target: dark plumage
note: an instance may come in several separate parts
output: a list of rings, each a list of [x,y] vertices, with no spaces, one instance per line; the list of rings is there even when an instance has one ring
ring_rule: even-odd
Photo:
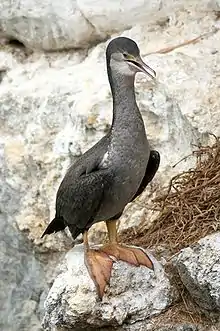
[[[142,193],[146,187],[152,180],[158,169],[160,161],[160,155],[157,151],[151,150],[150,155],[148,163],[146,170],[145,175],[136,193],[130,202],[132,201]],[[56,232],[64,230],[67,225],[64,222],[64,221],[63,217],[60,218],[56,216],[51,222],[46,229],[42,236]],[[75,239],[79,234],[83,232],[81,229],[76,227],[74,235],[72,232],[73,239]],[[117,220],[115,219],[117,219],[122,215],[123,211],[121,211],[121,212],[109,219]]]
[[[141,193],[153,178],[158,168],[160,160],[159,153],[150,149],[146,135],[143,120],[136,103],[134,87],[134,80],[136,72],[141,71],[152,77],[156,74],[141,60],[138,47],[135,42],[128,38],[120,37],[111,41],[108,46],[106,52],[107,70],[113,98],[113,119],[110,131],[96,144],[79,158],[69,169],[59,187],[56,200],[56,215],[45,231],[42,236],[63,230],[67,225],[74,239],[81,233],[85,234],[84,240],[87,251],[86,259],[89,272],[97,287],[99,294],[102,298],[104,291],[100,273],[97,274],[97,266],[93,260],[94,254],[100,254],[99,257],[104,259],[109,267],[111,254],[128,262],[138,265],[143,264],[153,268],[150,258],[144,263],[139,249],[132,250],[134,258],[131,262],[130,255],[127,259],[121,257],[128,249],[116,243],[116,231],[115,220],[122,214],[124,207]],[[111,248],[101,250],[94,253],[89,248],[86,235],[89,228],[95,223],[103,220],[107,221]],[[106,272],[102,270],[102,274]]]

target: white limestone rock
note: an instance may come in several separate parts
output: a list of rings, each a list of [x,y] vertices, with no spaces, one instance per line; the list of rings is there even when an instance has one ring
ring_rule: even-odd
[[[43,241],[39,239],[46,225],[54,216],[55,195],[59,184],[69,164],[102,137],[111,123],[112,111],[112,103],[105,65],[105,50],[106,44],[102,43],[90,50],[87,57],[81,52],[55,54],[51,55],[34,54],[23,63],[11,60],[11,55],[3,51],[2,57],[9,68],[0,86],[0,143],[4,176],[0,177],[1,185],[1,208],[16,218],[19,229],[27,231],[29,238],[46,250],[49,248],[61,250],[72,244],[72,240],[61,234],[49,236]],[[220,135],[220,106],[218,65],[219,61],[218,47],[220,39],[220,32],[217,28],[217,22],[212,13],[203,15],[199,12],[191,16],[183,12],[175,15],[175,20],[152,26],[140,25],[124,33],[138,42],[144,60],[157,71],[157,82],[153,83],[142,75],[138,75],[136,84],[137,98],[146,126],[147,134],[153,147],[161,153],[161,165],[153,183],[165,184],[176,173],[187,169],[193,165],[192,159],[186,159],[173,169],[173,165],[181,159],[192,152],[193,146],[203,139],[205,143],[209,140],[206,132],[210,131],[217,135]],[[121,229],[141,223],[143,217],[153,219],[152,213],[147,211],[146,204],[151,194],[151,184],[140,199],[129,206],[122,218]],[[179,48],[183,40],[190,40],[208,31],[211,32],[197,42]],[[95,241],[104,234],[105,226],[99,223],[91,233],[96,233]],[[162,54],[156,52],[167,45],[179,46],[175,50]]]
[[[142,54],[146,54],[145,60],[157,71],[157,81],[163,84],[168,93],[169,97],[177,102],[181,110],[182,115],[185,115],[193,127],[197,128],[200,133],[204,133],[208,131],[214,132],[216,135],[220,135],[220,128],[218,124],[219,119],[220,93],[218,87],[220,83],[219,70],[219,49],[218,45],[220,38],[220,24],[213,14],[205,15],[198,13],[193,13],[197,19],[193,19],[188,15],[181,11],[173,17],[173,21],[161,22],[161,26],[156,25],[150,30],[147,25],[139,25],[130,30],[125,32],[124,35],[133,38],[140,46]]]
[[[203,331],[198,325],[188,324],[179,324],[181,325],[171,326],[172,325],[165,327],[163,327],[159,329],[157,327],[157,331]],[[154,331],[154,329],[152,330],[153,331]],[[206,331],[208,331],[207,329]],[[156,328],[155,330],[156,331]]]
[[[97,34],[91,23],[83,16],[78,7],[77,1],[73,0],[55,1],[47,0],[43,1],[35,0],[21,0],[12,2],[7,0],[2,0],[0,3],[0,25],[5,34],[20,41],[26,46],[33,49],[55,50],[62,49],[86,47],[91,43],[101,38],[102,34]]]
[[[187,0],[180,1],[176,0],[169,1],[163,0],[149,0],[151,1],[138,0],[131,2],[124,0],[116,1],[104,0],[64,0],[61,2],[57,0],[47,0],[43,1],[35,0],[21,0],[15,1],[5,0],[1,0],[0,5],[0,29],[10,38],[17,39],[29,48],[35,49],[54,50],[87,47],[97,41],[103,40],[109,37],[112,33],[122,31],[135,25],[142,22],[150,25],[165,17],[168,19],[181,10],[187,10],[189,13],[194,11],[199,12],[219,10],[219,0],[195,0],[189,3]]]
[[[111,33],[124,30],[136,24],[150,19],[152,15],[153,15],[159,11],[162,5],[160,0],[155,0],[147,1],[139,0],[131,2],[125,0],[115,1],[104,0],[106,1],[96,0],[78,0],[78,5],[80,9],[83,14],[95,28],[97,32],[98,31],[102,31],[106,33]],[[170,7],[175,7],[173,0]]]
[[[114,262],[110,284],[106,289],[102,302],[98,299],[94,284],[89,275],[84,262],[84,255],[82,245],[78,245],[67,253],[63,266],[63,271],[56,279],[49,293],[45,303],[45,314],[43,322],[43,327],[47,330],[58,330],[58,328],[71,328],[79,330],[84,329],[89,330],[93,328],[97,329],[101,327],[114,326],[118,326],[124,323],[131,324],[137,321],[143,321],[162,312],[172,303],[173,297],[173,290],[168,279],[159,263],[154,260],[155,270],[153,271],[144,267],[135,267],[123,262]]]
[[[2,331],[41,331],[40,320],[38,315],[39,303],[39,298],[44,289],[48,290],[47,285],[45,280],[46,276],[42,265],[36,258],[33,252],[33,248],[24,236],[14,227],[9,223],[6,215],[0,213],[0,288],[0,301],[1,305],[0,314],[0,327]]]
[[[82,13],[95,28],[98,31],[111,33],[124,30],[138,24],[143,23],[148,26],[153,25],[162,19],[168,19],[180,11],[196,12],[213,11],[218,11],[220,7],[220,3],[219,0],[201,0],[203,1],[195,0],[190,2],[186,0],[172,0],[168,1],[164,0],[153,0],[147,1],[139,0],[131,2],[124,0],[116,1],[104,0],[78,0],[78,5]]]
[[[72,239],[63,234],[50,235],[43,240],[39,239],[46,225],[54,216],[55,195],[59,184],[69,164],[104,135],[111,122],[111,97],[105,69],[105,42],[88,51],[72,51],[49,54],[35,53],[28,57],[23,55],[22,60],[5,46],[0,49],[0,70],[5,71],[0,84],[0,210],[8,213],[7,232],[2,231],[2,244],[8,246],[17,245],[12,226],[13,221],[42,251],[55,250],[65,250],[72,245]],[[143,1],[153,21],[146,19],[123,34],[134,39],[140,47],[144,60],[157,71],[157,83],[154,84],[141,75],[137,77],[137,97],[146,125],[151,144],[161,153],[161,167],[152,185],[158,182],[163,185],[175,173],[189,168],[192,164],[191,158],[186,160],[173,169],[172,165],[192,151],[191,143],[197,143],[202,139],[208,142],[207,131],[220,135],[219,54],[220,36],[218,15],[212,11],[219,11],[219,1],[165,1],[161,1],[162,7],[171,6],[169,11],[163,17],[162,8],[158,12],[157,1]],[[117,17],[113,1],[102,7],[95,8],[96,12],[82,1],[78,0],[75,15],[69,15],[77,2],[65,1],[61,3],[45,1],[12,1],[1,0],[0,5],[0,24],[9,35],[24,42],[28,47],[50,49],[56,49],[74,47],[85,47],[97,40],[109,35],[103,24],[112,32],[129,27],[135,23],[130,12],[122,11],[123,17],[115,24],[113,18]],[[39,328],[39,322],[35,312],[35,298],[25,299],[26,292],[31,297],[36,288],[38,295],[44,286],[38,282],[37,262],[32,253],[28,254],[16,230],[16,237],[20,243],[17,251],[1,249],[3,272],[7,274],[13,264],[19,270],[18,274],[26,280],[17,288],[14,273],[8,277],[3,274],[8,283],[3,283],[2,300],[7,307],[2,312],[2,329],[11,331],[18,330],[18,321],[22,321],[21,330]],[[152,198],[151,185],[138,201],[129,205],[122,218],[120,229],[139,224],[143,218],[152,220],[155,215],[149,214],[145,204]],[[101,222],[90,233],[96,243],[103,232],[103,226]],[[218,301],[218,290],[212,283],[211,305],[215,306]],[[185,4],[187,9],[176,11],[172,10],[174,2],[177,6]],[[125,331],[141,330],[136,322]],[[17,290],[14,301],[9,298],[15,287]],[[135,3],[125,5],[135,11]],[[143,17],[146,13],[142,9],[137,13]],[[154,15],[149,6],[154,3]],[[142,21],[139,16],[135,16],[138,23]],[[142,5],[139,0],[136,4],[140,9]],[[43,281],[44,277],[40,272],[39,278]],[[172,46],[164,52],[159,50]],[[94,26],[89,23],[86,14]],[[0,39],[4,36],[0,30]],[[196,12],[191,8],[196,5]],[[50,274],[53,267],[48,267]]]
[[[220,312],[220,233],[218,233],[208,236],[202,239],[196,244],[183,250],[173,259],[183,283],[197,304],[202,308],[209,311]]]

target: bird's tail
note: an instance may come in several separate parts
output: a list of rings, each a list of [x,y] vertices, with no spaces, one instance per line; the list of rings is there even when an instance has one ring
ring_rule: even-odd
[[[63,218],[61,218],[55,217],[50,223],[47,227],[43,233],[41,237],[42,238],[46,235],[56,232],[64,230],[66,226],[63,220]]]

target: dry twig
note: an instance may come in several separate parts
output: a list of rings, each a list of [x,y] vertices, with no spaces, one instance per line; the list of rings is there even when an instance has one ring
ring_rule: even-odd
[[[195,157],[197,162],[195,169],[191,169],[172,178],[168,187],[165,193],[154,200],[155,205],[153,209],[160,210],[160,214],[149,230],[147,220],[139,228],[126,230],[120,236],[121,241],[144,247],[157,247],[161,246],[170,250],[171,254],[175,254],[181,249],[196,242],[201,238],[216,231],[220,230],[220,138],[215,137],[215,142],[213,146],[198,146],[196,151],[191,155]],[[179,292],[180,298],[173,306],[164,313],[152,320],[155,327],[161,326],[184,322],[205,325],[212,325],[213,321],[202,313],[190,297],[190,295],[184,287],[177,273],[173,270],[169,270],[171,264],[167,262],[166,266],[167,272],[171,275],[172,281]]]
[[[181,249],[197,241],[201,238],[216,231],[220,230],[220,137],[215,137],[215,142],[213,146],[199,146],[197,150],[193,152],[193,156],[196,157],[197,163],[195,168],[179,174],[171,179],[170,184],[166,193],[156,198],[155,201],[156,209],[160,208],[160,214],[150,229],[143,227],[140,230],[136,229],[136,235],[127,231],[121,235],[124,242],[132,242],[132,244],[141,245],[144,247],[150,247],[160,245],[165,245],[173,254]]]

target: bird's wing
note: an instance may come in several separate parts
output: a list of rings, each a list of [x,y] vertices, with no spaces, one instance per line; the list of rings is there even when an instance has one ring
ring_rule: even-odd
[[[110,178],[110,172],[104,169],[103,170],[99,169],[99,165],[103,157],[106,152],[109,141],[109,133],[96,144],[79,158],[68,170],[58,189],[56,201],[56,213],[55,217],[46,228],[42,236],[64,230],[66,226],[68,226],[74,238],[86,228],[92,221],[96,213],[101,202],[104,189],[107,184],[108,178]]]
[[[145,173],[145,175],[136,193],[130,202],[131,202],[143,192],[147,185],[151,182],[155,175],[159,167],[160,161],[160,156],[159,152],[155,151],[156,150],[151,150],[147,166]],[[123,212],[123,209],[121,212],[111,218],[110,220],[114,220],[119,219]]]
[[[150,155],[147,166],[144,178],[143,178],[138,190],[132,199],[132,201],[143,192],[147,185],[151,182],[155,175],[159,167],[160,161],[160,156],[159,152],[155,151],[156,150],[151,150]]]
[[[82,233],[91,226],[96,215],[102,202],[104,191],[111,181],[111,174],[108,169],[102,169],[104,170],[99,170],[82,175],[78,178],[73,181],[72,182],[71,178],[65,177],[57,193],[56,208],[56,217],[60,218],[61,217],[63,218],[65,223],[69,228],[72,235],[74,239],[81,233]]]
[[[100,169],[99,166],[107,149],[109,136],[107,135],[100,140],[100,141],[84,154],[70,167],[61,183],[57,193],[56,204],[56,219],[62,218],[66,226],[68,226],[74,238],[80,233],[85,231],[85,229],[90,227],[98,211],[101,204],[104,191],[109,184],[111,179],[111,174],[109,169]]]

